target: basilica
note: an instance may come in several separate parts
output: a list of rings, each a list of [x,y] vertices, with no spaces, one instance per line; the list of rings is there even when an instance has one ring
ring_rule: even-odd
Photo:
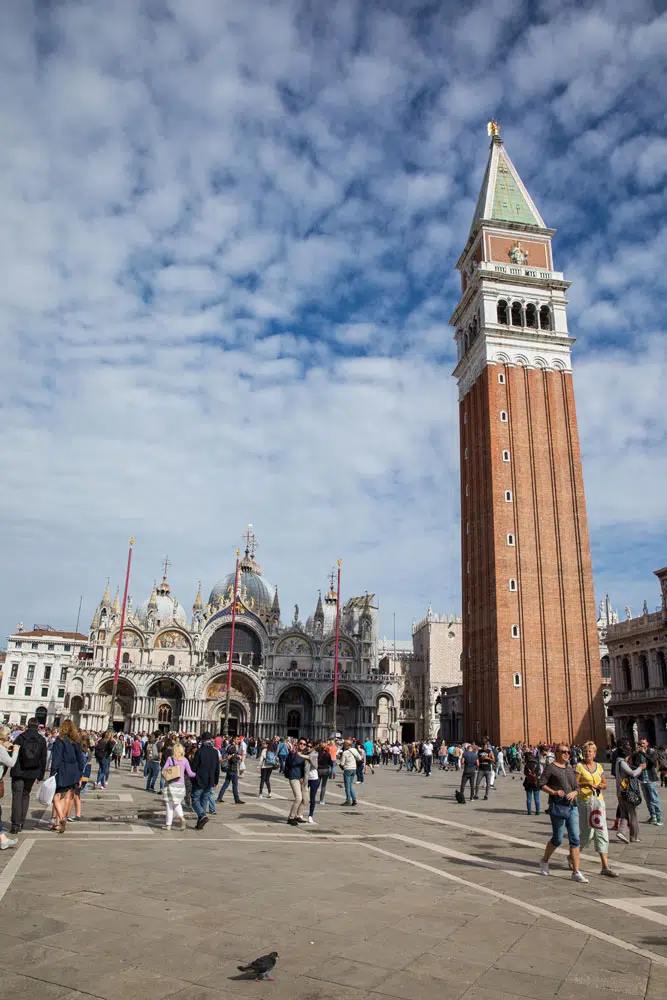
[[[318,596],[313,612],[302,623],[297,605],[289,625],[282,622],[277,588],[267,581],[255,559],[255,539],[249,533],[240,566],[232,670],[229,731],[262,738],[280,734],[317,738],[328,737],[333,730],[362,737],[394,738],[400,735],[398,706],[406,681],[400,672],[387,672],[386,661],[378,658],[378,611],[372,594],[347,599],[340,610],[339,641],[339,684],[335,725],[333,717],[335,630],[338,607],[333,574],[325,597]],[[124,627],[117,699],[111,712],[112,682],[120,632],[121,606],[118,594],[112,602],[108,585],[92,621],[87,651],[81,653],[68,685],[68,712],[85,730],[101,730],[112,713],[114,728],[128,732],[179,730],[198,734],[207,729],[218,734],[224,729],[235,578],[234,571],[214,585],[205,603],[200,586],[189,615],[171,591],[165,562],[163,577],[144,604],[135,608],[129,599]]]

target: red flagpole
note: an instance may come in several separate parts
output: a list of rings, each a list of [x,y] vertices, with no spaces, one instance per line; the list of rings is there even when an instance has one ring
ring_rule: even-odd
[[[122,642],[124,631],[129,583],[134,539],[132,536],[129,541],[129,547],[126,574],[123,601],[122,605],[120,627],[118,636],[115,668],[112,689],[112,696],[110,713],[109,718],[109,729],[113,728],[113,721],[114,717],[122,650]]]
[[[236,549],[236,556],[235,581],[234,585],[230,643],[229,658],[226,699],[224,735],[228,736],[232,677],[232,670],[234,649],[236,613],[236,609],[238,590],[239,568],[239,561],[240,549]]]
[[[342,559],[338,559],[337,582],[337,597],[336,614],[335,637],[334,681],[333,702],[333,731],[337,732],[337,712],[338,690],[339,654],[340,614],[341,567]]]

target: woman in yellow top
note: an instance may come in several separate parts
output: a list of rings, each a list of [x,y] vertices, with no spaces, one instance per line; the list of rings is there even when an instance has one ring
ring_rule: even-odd
[[[600,855],[602,867],[600,875],[614,878],[619,876],[609,867],[608,854],[609,842],[603,796],[607,784],[603,766],[596,762],[597,747],[593,741],[587,741],[583,747],[583,761],[576,765],[576,772],[579,784],[578,806],[581,850],[584,850],[593,838],[594,848]],[[598,825],[591,826],[590,814],[594,799],[602,804],[602,812],[598,817]]]

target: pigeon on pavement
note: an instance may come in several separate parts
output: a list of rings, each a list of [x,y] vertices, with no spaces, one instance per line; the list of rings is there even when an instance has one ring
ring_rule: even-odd
[[[268,974],[275,966],[279,954],[275,951],[254,960],[246,966],[238,966],[239,971],[245,972],[254,971],[256,980],[268,979],[273,980]]]

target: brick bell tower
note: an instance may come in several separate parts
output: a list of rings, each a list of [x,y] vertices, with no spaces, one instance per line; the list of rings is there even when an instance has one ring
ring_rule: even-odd
[[[553,267],[551,240],[555,231],[546,226],[507,153],[495,122],[489,123],[490,153],[468,240],[456,267],[461,271],[462,295],[452,319],[459,360],[454,372],[459,388],[461,468],[464,729],[465,739],[489,738],[497,743],[592,739],[606,747],[599,652],[590,551],[571,365],[572,340],[567,329],[566,291],[570,284]]]

